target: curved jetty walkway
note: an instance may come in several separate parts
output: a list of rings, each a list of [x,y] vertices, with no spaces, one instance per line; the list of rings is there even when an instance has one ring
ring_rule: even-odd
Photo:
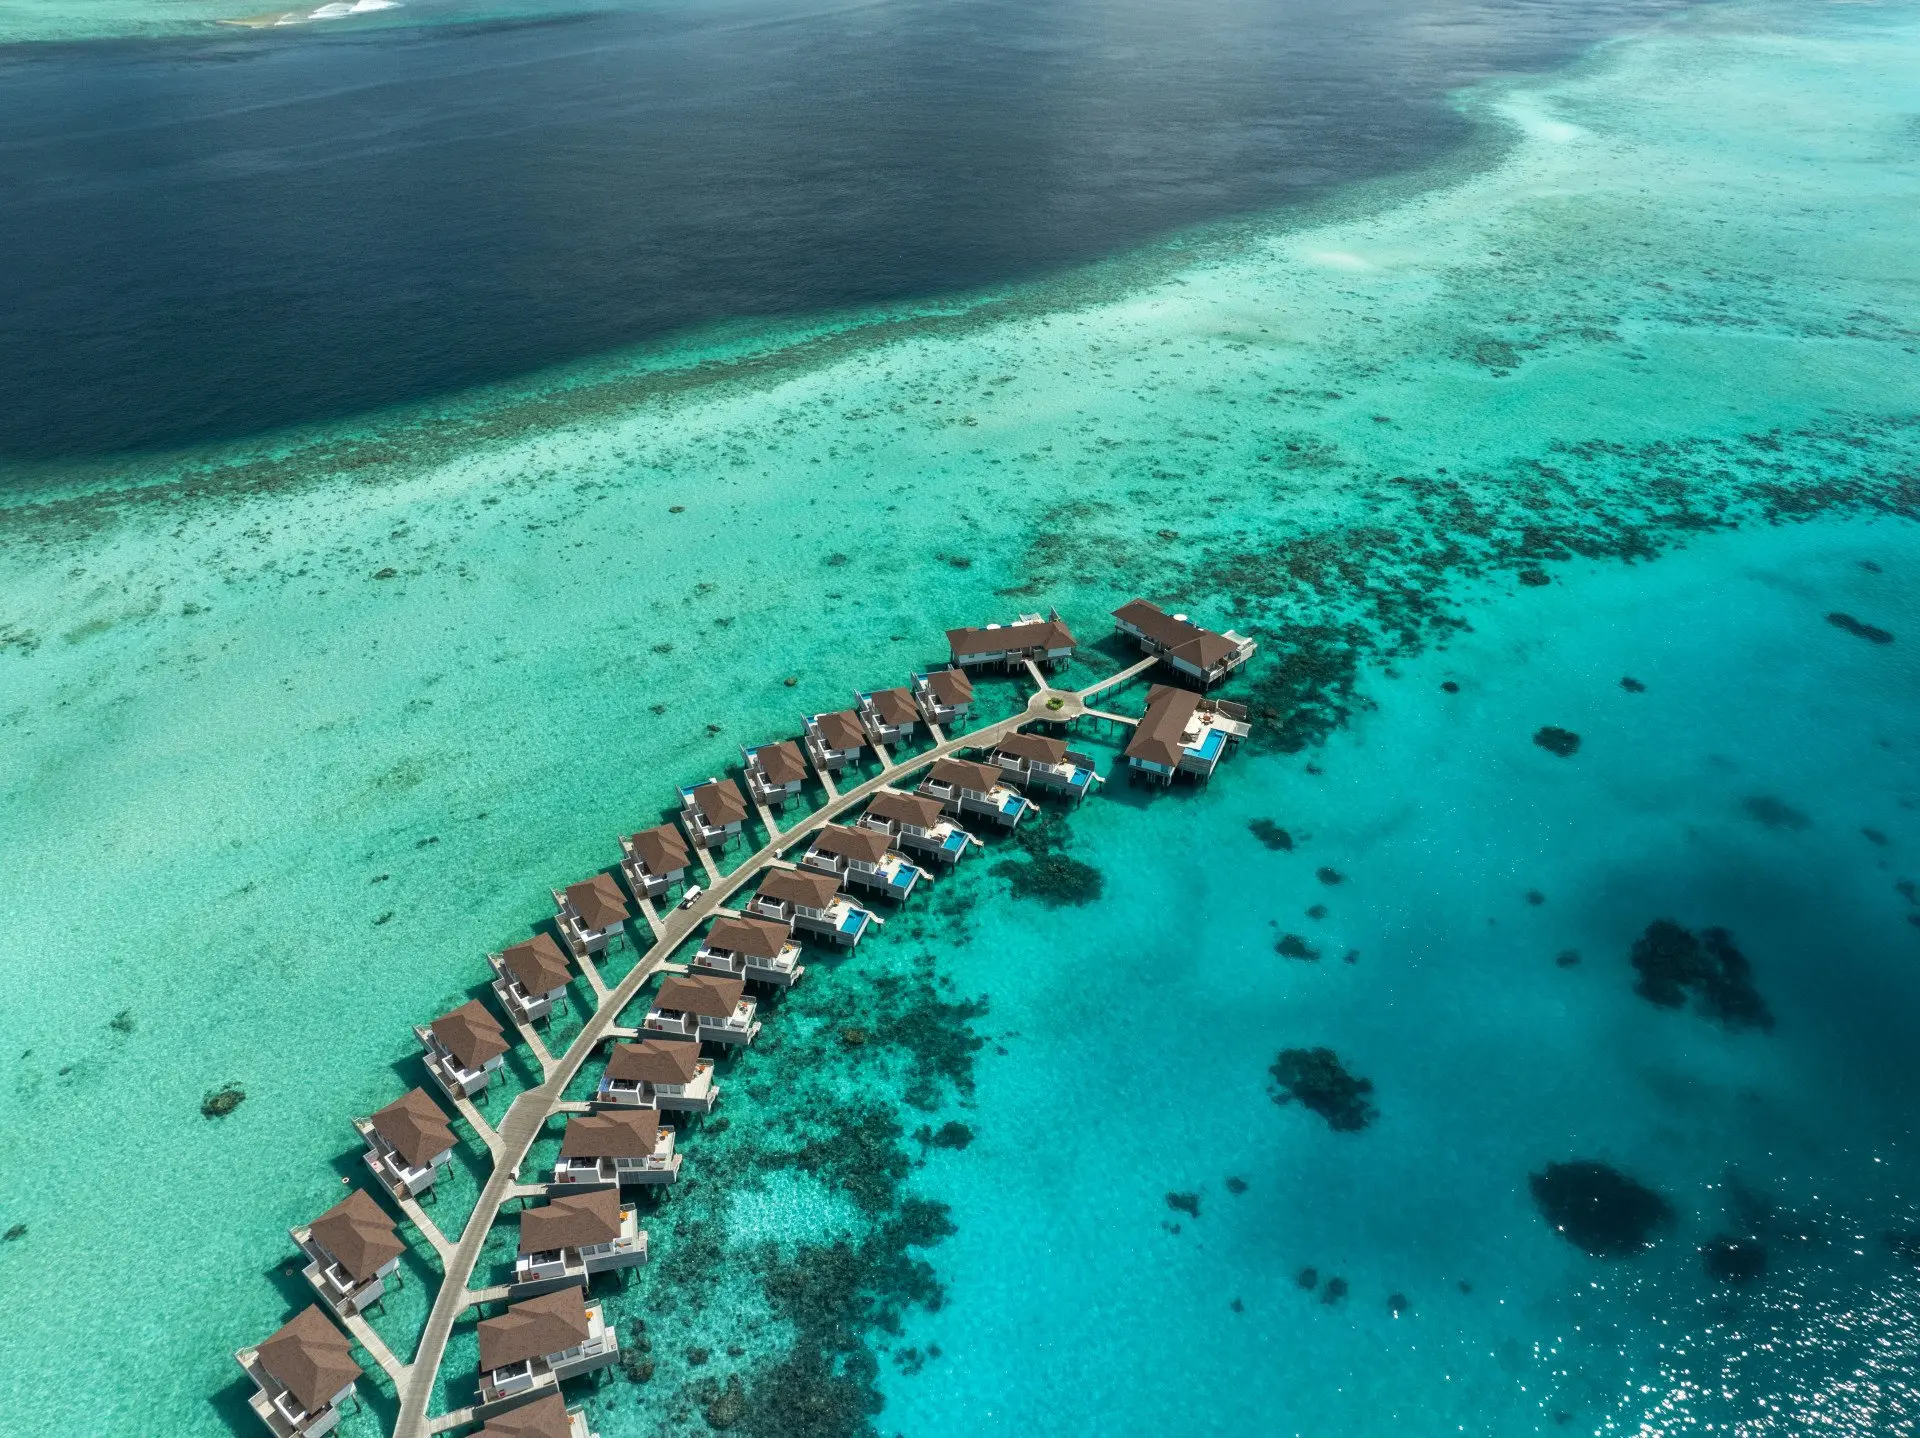
[[[653,919],[650,905],[642,906],[654,931],[655,945],[618,985],[608,990],[586,962],[599,1003],[572,1043],[557,1057],[535,1045],[545,1081],[517,1096],[492,1135],[493,1170],[457,1243],[441,1249],[445,1274],[412,1364],[391,1367],[402,1400],[393,1438],[421,1438],[478,1421],[471,1407],[429,1418],[428,1410],[453,1324],[469,1306],[502,1296],[497,1289],[471,1290],[469,1284],[483,1246],[506,1200],[544,1192],[544,1186],[519,1183],[517,1171],[550,1118],[563,1110],[563,1095],[591,1053],[605,1039],[616,1036],[615,1021],[672,952],[733,895],[788,850],[909,773],[970,748],[985,747],[1033,722],[1063,723],[1087,715],[1114,718],[1090,707],[1091,699],[1151,668],[1159,660],[1150,657],[1079,691],[1050,689],[1037,669],[1028,670],[1040,687],[1020,713],[953,738],[942,738],[934,748],[886,765],[881,773],[842,793],[827,782],[827,804],[786,830],[771,830],[771,840],[730,873],[718,875],[693,908],[669,910],[663,919]]]

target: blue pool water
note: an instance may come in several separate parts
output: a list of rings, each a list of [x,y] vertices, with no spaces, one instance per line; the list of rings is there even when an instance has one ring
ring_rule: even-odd
[[[1218,756],[1225,743],[1225,736],[1222,730],[1210,729],[1199,747],[1186,749],[1186,753],[1204,760],[1213,760]]]

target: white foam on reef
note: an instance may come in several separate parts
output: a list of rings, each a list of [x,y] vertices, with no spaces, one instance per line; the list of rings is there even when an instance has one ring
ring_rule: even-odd
[[[799,716],[938,658],[940,628],[1056,603],[1084,630],[1138,588],[1225,623],[1237,589],[1297,621],[1325,618],[1339,585],[1264,566],[1282,544],[1327,557],[1394,502],[1393,477],[1451,471],[1494,508],[1593,440],[1597,513],[1643,489],[1681,445],[1773,434],[1806,484],[1802,431],[1842,425],[1885,474],[1913,469],[1884,415],[1917,412],[1915,178],[1899,147],[1920,41],[1908,12],[1733,6],[1705,11],[1558,79],[1466,98],[1477,112],[1516,102],[1581,136],[1522,129],[1500,163],[1449,185],[1310,226],[1270,216],[995,302],[818,323],[812,348],[734,337],[697,383],[653,382],[658,354],[628,356],[523,388],[237,451],[124,463],[152,495],[0,518],[0,970],[0,1076],[12,1122],[0,1222],[29,1233],[0,1247],[1,1430],[52,1431],[83,1392],[91,1434],[183,1438],[215,1427],[234,1349],[284,1320],[288,1294],[260,1276],[289,1252],[284,1230],[337,1201],[348,1119],[395,1097],[409,1029],[460,1000],[493,950],[549,911],[547,888],[593,871],[686,780],[720,771],[740,741],[791,733]],[[1610,560],[1554,563],[1555,588],[1473,586],[1469,713],[1430,708],[1444,654],[1360,675],[1364,708],[1316,777],[1300,761],[1234,759],[1200,798],[1089,801],[1075,828],[1107,871],[1111,906],[1046,916],[1021,907],[940,956],[1015,1013],[1084,1013],[1080,1027],[984,1056],[973,1147],[935,1154],[916,1182],[954,1197],[961,1233],[928,1253],[953,1293],[927,1332],[958,1358],[888,1383],[887,1431],[1197,1431],[1196,1393],[1251,1431],[1402,1431],[1430,1405],[1480,1433],[1534,1432],[1577,1367],[1581,1417],[1632,1409],[1673,1360],[1648,1347],[1708,1210],[1703,1175],[1840,1094],[1795,1166],[1856,1196],[1868,1188],[1824,1143],[1886,1158],[1889,1185],[1914,1177],[1870,1083],[1884,1059],[1874,1015],[1907,1014],[1911,969],[1868,962],[1909,926],[1859,827],[1915,848],[1901,682],[1920,635],[1900,586],[1846,588],[1880,539],[1836,523],[1698,545],[1676,575],[1725,583],[1725,654],[1707,655]],[[1693,1216],[1644,1291],[1617,1284],[1594,1301],[1618,1359],[1567,1346],[1583,1260],[1540,1229],[1513,1169],[1591,1147],[1663,1187]],[[1736,928],[1782,1018],[1772,1037],[1731,1036],[1622,996],[1621,923],[1652,918],[1662,875],[1688,872],[1706,897],[1681,918]],[[1330,1041],[1380,1084],[1377,1129],[1334,1136],[1264,1099],[1271,1049]],[[1318,888],[1240,836],[1246,818],[1299,824],[1352,878],[1326,894],[1328,959],[1290,970],[1237,923],[1301,913]],[[1702,854],[1818,877],[1859,944],[1802,943],[1747,886],[1703,880]],[[1198,991],[1230,1028],[1180,1036],[1205,1062],[1198,1096],[1144,1092],[1130,1039]],[[605,1438],[653,1432],[667,1396],[623,1386],[587,1400]],[[141,1184],[137,1206],[74,1201],[74,1156]],[[1283,1305],[1304,1262],[1351,1279],[1349,1306]],[[1739,806],[1771,790],[1811,815],[1806,830],[1756,828]],[[974,1203],[988,1163],[1032,1165],[991,1222]],[[1647,719],[1619,709],[1615,667],[1650,654]],[[1028,1334],[1072,1318],[1050,1349],[984,1341],[1023,1302]],[[1572,761],[1512,737],[1536,722],[1592,735]],[[1163,1327],[1192,1365],[1106,1362]],[[1010,1268],[1056,1230],[1083,1275]],[[1595,935],[1568,988],[1550,962],[1562,923]],[[1897,631],[1879,647],[1823,623],[1829,607]],[[1813,667],[1769,700],[1757,654]],[[249,1097],[229,1118],[202,1119],[200,1099],[233,1080]],[[1515,901],[1538,863],[1554,878],[1538,911]],[[1197,1223],[1165,1207],[1166,1190],[1205,1191]],[[1435,1293],[1450,1276],[1480,1279],[1481,1305]],[[1404,1282],[1415,1307],[1390,1328],[1383,1295]],[[1623,1070],[1594,1083],[1615,1019]],[[1075,1380],[1027,1385],[1039,1353]],[[1219,1186],[1238,1168],[1261,1185],[1234,1201]],[[399,1301],[381,1331],[410,1352]],[[16,1276],[58,1273],[57,1302]]]

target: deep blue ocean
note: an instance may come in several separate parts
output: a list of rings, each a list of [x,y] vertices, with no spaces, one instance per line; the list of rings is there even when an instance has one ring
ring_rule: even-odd
[[[1053,0],[933,0],[847,5],[762,0],[751,5],[674,6],[518,22],[7,47],[0,54],[0,250],[7,257],[0,317],[0,458],[45,460],[230,438],[421,399],[696,328],[960,292],[1059,270],[1204,221],[1299,201],[1431,162],[1468,136],[1446,93],[1490,74],[1554,64],[1593,40],[1669,7],[1667,0],[1534,3],[1480,0],[1068,4]]]

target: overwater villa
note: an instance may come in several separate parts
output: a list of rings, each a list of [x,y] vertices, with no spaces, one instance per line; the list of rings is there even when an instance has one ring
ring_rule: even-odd
[[[601,873],[561,890],[552,891],[557,910],[557,928],[576,959],[602,953],[613,943],[624,936],[624,925],[631,916],[629,904],[617,881],[607,874]]]
[[[798,744],[789,739],[773,743],[742,747],[743,767],[749,791],[754,800],[776,810],[782,808],[785,802],[799,794],[807,774],[805,758]]]
[[[676,1179],[683,1159],[675,1150],[675,1131],[659,1124],[659,1111],[645,1107],[570,1116],[552,1178],[554,1186],[593,1187],[669,1184]]]
[[[744,995],[744,980],[709,974],[668,975],[656,993],[642,1026],[645,1033],[671,1039],[688,1039],[725,1044],[749,1044],[762,1028],[755,1016],[757,1001]]]
[[[490,1419],[473,1438],[599,1438],[598,1434],[591,1432],[584,1409],[568,1409],[560,1395],[550,1394],[529,1403],[515,1407]]]
[[[1145,599],[1135,599],[1113,612],[1117,632],[1134,640],[1144,653],[1156,656],[1177,672],[1198,682],[1203,688],[1217,683],[1246,662],[1258,647],[1252,639],[1229,630],[1221,634],[1199,627],[1183,614],[1170,615]]]
[[[882,788],[875,794],[858,821],[858,826],[889,834],[900,848],[917,856],[952,864],[965,854],[970,846],[980,842],[967,831],[944,817],[941,801],[931,797]]]
[[[729,839],[740,834],[748,813],[748,805],[737,784],[730,779],[711,778],[701,785],[681,787],[682,810],[679,821],[689,838],[697,845],[709,848],[723,848]]]
[[[635,896],[659,897],[671,887],[682,882],[692,861],[692,855],[683,836],[673,825],[665,824],[621,838],[624,857],[620,868]]]
[[[856,691],[859,720],[869,740],[878,744],[891,745],[910,741],[922,718],[911,690],[902,687],[868,692]]]
[[[604,1321],[601,1306],[585,1304],[581,1288],[568,1287],[511,1304],[503,1315],[477,1324],[480,1359],[479,1399],[482,1406],[549,1388],[557,1390],[560,1382],[614,1364],[619,1353],[616,1331]]]
[[[540,1208],[523,1209],[519,1217],[519,1240],[513,1286],[517,1296],[572,1286],[585,1287],[593,1274],[629,1269],[648,1261],[647,1233],[638,1226],[636,1207],[622,1203],[618,1188],[603,1188],[558,1197]]]
[[[1250,733],[1245,706],[1227,701],[1210,700],[1190,690],[1173,686],[1155,685],[1150,688],[1146,710],[1125,751],[1132,779],[1168,785],[1177,773],[1185,773],[1203,780],[1210,777],[1222,756]]]
[[[934,763],[916,790],[917,794],[937,800],[947,813],[958,815],[978,815],[1012,830],[1031,808],[1031,802],[1003,782],[1003,772],[996,767],[967,760],[943,759]]]
[[[837,875],[802,869],[777,867],[766,870],[758,889],[745,906],[748,914],[784,923],[808,937],[823,939],[848,949],[856,945],[875,915],[840,894]]]
[[[541,933],[530,940],[489,956],[489,963],[496,976],[492,989],[510,1015],[519,1023],[530,1025],[549,1016],[554,1006],[564,1001],[572,973],[566,957],[549,934]]]
[[[357,1403],[356,1383],[365,1371],[352,1359],[350,1342],[316,1305],[311,1305],[256,1347],[239,1349],[234,1356],[257,1390],[248,1398],[248,1405],[277,1438],[317,1438],[338,1428],[342,1405],[351,1398]]]
[[[1078,643],[1055,610],[1046,615],[1023,614],[1011,625],[990,624],[982,628],[962,628],[947,630],[952,665],[959,668],[1017,670],[1030,661],[1046,672],[1061,668],[1071,661]]]
[[[883,830],[830,824],[817,831],[801,861],[803,865],[836,877],[839,883],[861,887],[900,902],[907,898],[923,871],[892,847],[891,835]]]
[[[1037,787],[1058,791],[1077,801],[1084,798],[1100,780],[1091,757],[1071,751],[1064,740],[1041,735],[1016,732],[999,739],[988,760],[1022,788]]]
[[[722,913],[713,923],[691,963],[693,969],[788,988],[806,972],[800,961],[801,947],[792,941],[789,924],[763,917]]]
[[[424,1026],[415,1025],[414,1031],[423,1048],[426,1067],[444,1094],[452,1101],[484,1094],[496,1073],[502,1068],[509,1045],[501,1025],[480,1001],[472,1000]]]
[[[705,1114],[710,1113],[722,1092],[714,1080],[714,1061],[702,1056],[700,1045],[667,1039],[648,1039],[636,1044],[624,1043],[615,1046],[604,1069],[595,1098],[603,1104]]]
[[[972,716],[973,683],[962,669],[950,668],[929,673],[917,673],[912,676],[911,687],[916,704],[927,723],[947,726],[963,722]]]
[[[805,740],[809,758],[818,771],[834,773],[859,762],[868,741],[858,713],[852,709],[811,715],[805,720]]]
[[[398,1100],[355,1124],[368,1146],[363,1161],[394,1198],[413,1198],[433,1187],[441,1170],[450,1162],[457,1140],[443,1111],[422,1088],[414,1088]]]
[[[383,1298],[387,1278],[395,1274],[406,1247],[385,1210],[363,1190],[355,1188],[348,1197],[308,1225],[289,1230],[294,1241],[309,1260],[302,1273],[330,1309],[342,1319],[359,1313]]]

